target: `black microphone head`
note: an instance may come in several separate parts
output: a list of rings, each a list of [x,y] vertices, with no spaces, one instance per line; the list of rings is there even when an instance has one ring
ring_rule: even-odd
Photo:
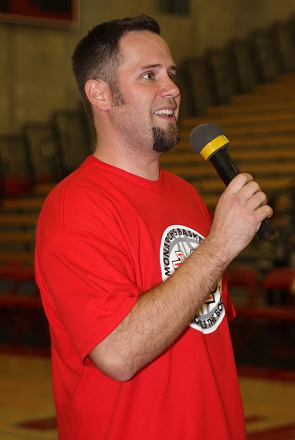
[[[196,153],[201,154],[204,159],[208,160],[221,148],[228,148],[229,142],[227,138],[225,137],[224,132],[221,127],[216,124],[212,123],[206,123],[198,126],[193,129],[190,135],[190,143],[193,149]]]

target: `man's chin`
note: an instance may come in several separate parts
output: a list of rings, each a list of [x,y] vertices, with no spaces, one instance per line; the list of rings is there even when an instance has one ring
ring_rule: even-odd
[[[180,140],[180,131],[176,123],[170,123],[167,129],[165,129],[155,126],[152,128],[153,134],[153,149],[158,152],[163,153],[173,148]]]

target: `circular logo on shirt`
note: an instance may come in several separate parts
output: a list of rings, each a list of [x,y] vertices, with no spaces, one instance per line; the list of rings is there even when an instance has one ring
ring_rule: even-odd
[[[165,230],[161,240],[160,257],[162,276],[164,282],[205,239],[202,235],[190,228],[179,225],[171,225]],[[220,280],[212,291],[203,305],[199,310],[197,314],[192,321],[191,327],[206,334],[215,331],[221,322],[225,314],[224,306],[222,300],[221,292],[222,288],[222,280]]]

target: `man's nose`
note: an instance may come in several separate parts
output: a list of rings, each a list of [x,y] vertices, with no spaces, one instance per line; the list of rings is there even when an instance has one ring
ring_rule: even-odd
[[[170,97],[168,96],[175,98],[179,96],[180,95],[180,91],[176,84],[174,82],[168,75],[167,77],[164,82],[163,82],[161,91],[160,92],[160,96],[163,97]]]

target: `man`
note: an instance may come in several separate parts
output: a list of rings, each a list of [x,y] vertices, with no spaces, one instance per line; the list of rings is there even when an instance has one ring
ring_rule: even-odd
[[[73,56],[74,71],[84,104],[96,127],[97,145],[95,152],[78,169],[55,188],[45,202],[39,221],[36,251],[36,274],[50,326],[52,341],[53,384],[60,440],[86,439],[113,440],[164,440],[197,439],[242,440],[246,438],[243,411],[227,321],[235,316],[222,275],[228,264],[251,240],[264,218],[272,214],[265,197],[250,175],[239,175],[234,179],[220,198],[211,229],[209,216],[199,196],[191,185],[176,176],[159,170],[159,156],[179,141],[179,131],[176,124],[180,101],[180,93],[174,82],[176,71],[168,46],[159,35],[159,26],[152,18],[142,15],[132,19],[117,20],[97,26],[78,44]]]

